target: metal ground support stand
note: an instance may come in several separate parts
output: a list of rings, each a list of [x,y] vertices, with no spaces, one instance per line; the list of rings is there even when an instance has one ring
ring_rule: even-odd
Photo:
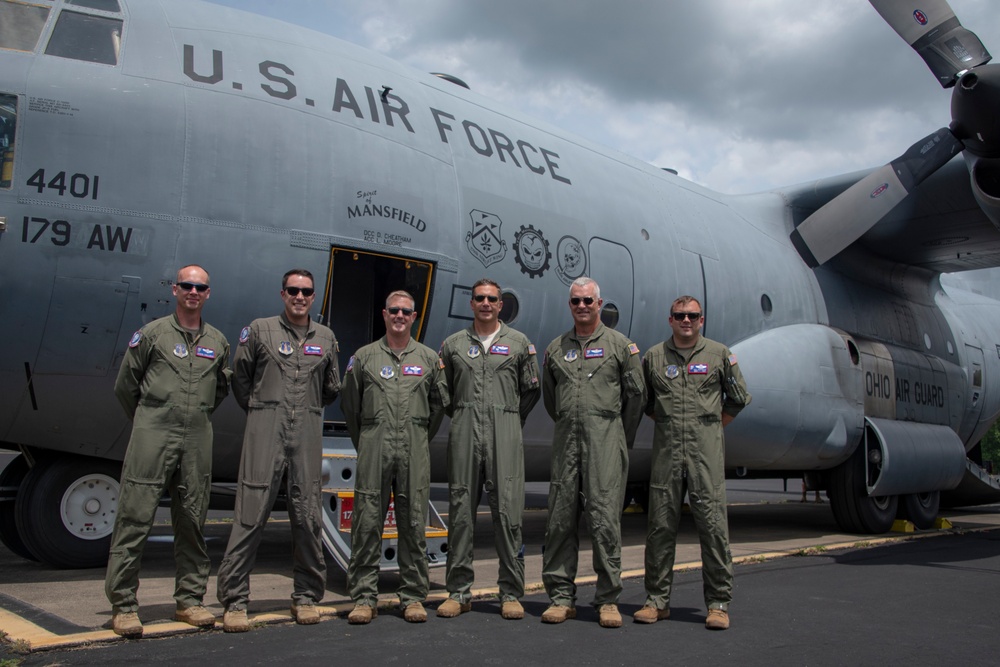
[[[351,534],[357,454],[349,438],[341,435],[323,437],[323,540],[328,552],[332,554],[341,568],[346,571],[350,560],[351,550]],[[430,567],[441,567],[445,565],[448,546],[448,529],[433,503],[429,502],[425,525],[427,555]],[[391,502],[383,530],[380,571],[398,571],[397,552],[398,534],[396,530],[394,507]]]

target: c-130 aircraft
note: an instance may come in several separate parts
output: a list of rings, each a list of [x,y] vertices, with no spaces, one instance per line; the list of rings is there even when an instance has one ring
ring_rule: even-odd
[[[1000,488],[980,467],[979,440],[1000,415],[1000,302],[979,295],[992,279],[949,274],[1000,265],[1000,194],[995,177],[1000,139],[993,123],[1000,74],[977,37],[962,27],[944,0],[921,4],[871,0],[878,12],[925,60],[942,86],[953,87],[953,122],[882,168],[754,195],[727,196],[500,108],[452,77],[424,74],[332,37],[250,14],[188,0],[0,0],[0,275],[7,288],[0,309],[10,340],[0,351],[0,447],[21,452],[0,476],[0,539],[16,553],[59,567],[97,566],[105,562],[129,425],[111,389],[130,336],[140,325],[173,311],[170,290],[178,266],[199,262],[211,272],[213,295],[204,316],[233,340],[249,320],[277,312],[277,280],[291,266],[312,269],[323,297],[320,317],[339,335],[341,369],[354,349],[383,334],[380,312],[386,293],[403,287],[418,297],[414,336],[432,346],[469,322],[470,285],[485,274],[504,285],[504,318],[542,346],[568,327],[567,286],[580,275],[598,279],[605,302],[602,319],[646,348],[665,337],[665,304],[680,293],[697,296],[706,311],[706,334],[731,346],[749,382],[754,401],[726,431],[727,465],[731,476],[804,477],[811,488],[827,490],[837,522],[848,532],[884,533],[898,515],[930,527],[943,500],[961,505],[998,500]],[[236,481],[244,421],[231,400],[215,416],[214,478],[221,483]],[[528,480],[547,480],[552,425],[538,409],[524,428]],[[647,485],[652,426],[645,422],[631,455],[630,480],[639,496]],[[444,481],[444,435],[432,443],[435,481]],[[335,406],[328,413],[330,446],[344,440]]]

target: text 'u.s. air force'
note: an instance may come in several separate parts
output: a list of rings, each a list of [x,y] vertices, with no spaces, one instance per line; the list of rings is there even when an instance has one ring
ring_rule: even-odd
[[[426,116],[415,117],[408,103],[389,86],[351,85],[343,78],[337,78],[330,93],[329,111],[338,114],[349,114],[359,119],[415,133],[422,123],[432,125],[441,142],[451,145],[467,145],[473,153],[483,158],[496,160],[513,168],[526,170],[539,176],[547,176],[558,182],[571,185],[571,180],[564,174],[559,162],[560,155],[551,150],[468,119],[461,119],[445,110],[428,108]],[[301,103],[310,108],[317,108],[317,99],[299,90],[294,79],[295,71],[288,65],[271,60],[258,62],[257,70],[261,78],[259,88],[272,99]],[[191,81],[210,85],[225,84],[225,58],[222,50],[211,49],[210,63],[206,48],[204,52],[186,43],[183,48],[183,72]],[[244,82],[233,81],[228,83],[234,91],[244,91]]]

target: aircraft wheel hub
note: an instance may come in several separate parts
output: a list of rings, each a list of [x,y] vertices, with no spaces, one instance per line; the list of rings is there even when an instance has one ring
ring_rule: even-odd
[[[65,529],[80,539],[97,540],[109,536],[113,529],[118,496],[120,487],[118,482],[112,478],[101,474],[92,474],[78,479],[67,488],[60,505],[60,515]]]

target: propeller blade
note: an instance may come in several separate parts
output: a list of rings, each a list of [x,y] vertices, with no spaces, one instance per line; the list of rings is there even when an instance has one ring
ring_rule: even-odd
[[[963,145],[948,128],[942,128],[912,146],[898,158],[871,173],[820,208],[802,222],[790,235],[793,244],[809,266],[814,268],[823,264],[861,237],[887,214],[917,186],[962,150]]]
[[[924,60],[943,88],[952,87],[962,73],[990,61],[991,56],[977,35],[963,27],[946,0],[923,0],[917,9],[909,0],[870,0],[871,4],[883,18]]]
[[[975,33],[964,28],[946,0],[927,0],[921,3],[919,9],[907,0],[869,0],[875,9],[896,33],[906,41],[927,64],[943,88],[954,86],[959,76],[971,69],[989,62],[992,57]]]

